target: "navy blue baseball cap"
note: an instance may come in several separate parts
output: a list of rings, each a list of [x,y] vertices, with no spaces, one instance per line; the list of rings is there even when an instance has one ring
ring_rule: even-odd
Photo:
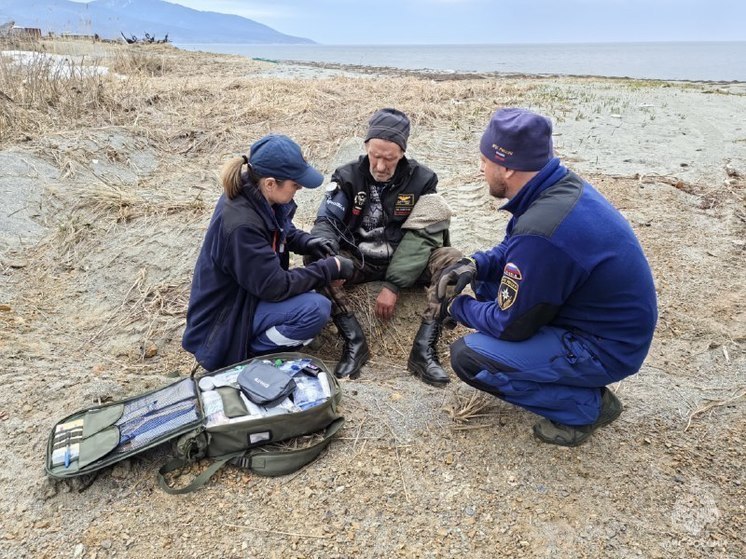
[[[506,168],[521,171],[537,171],[544,167],[553,157],[552,124],[548,118],[525,109],[515,108],[503,108],[494,113],[482,137],[480,144],[480,151],[486,158]]]
[[[253,144],[250,149],[249,162],[257,175],[261,177],[272,177],[278,180],[292,180],[306,188],[317,188],[322,184],[324,179],[323,175],[307,163],[302,154],[301,149],[295,142],[285,135],[267,135]]]

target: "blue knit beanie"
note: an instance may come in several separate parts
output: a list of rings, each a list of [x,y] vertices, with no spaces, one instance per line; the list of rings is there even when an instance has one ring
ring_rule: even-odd
[[[520,171],[537,171],[544,167],[553,156],[552,129],[551,121],[546,117],[524,109],[514,108],[499,109],[494,113],[481,139],[480,150],[485,157],[503,167]]]

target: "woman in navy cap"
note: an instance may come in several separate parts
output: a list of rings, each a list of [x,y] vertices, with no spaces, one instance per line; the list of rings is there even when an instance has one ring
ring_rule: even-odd
[[[228,161],[220,173],[224,192],[218,201],[195,268],[182,346],[209,372],[256,355],[296,348],[308,342],[321,331],[330,316],[330,301],[314,291],[335,280],[348,278],[353,271],[352,261],[336,255],[330,242],[295,228],[292,221],[296,208],[293,195],[301,188],[316,188],[322,184],[323,176],[306,162],[298,145],[286,136],[269,134],[252,145],[249,157],[244,156]],[[304,268],[289,269],[289,251],[320,258]]]

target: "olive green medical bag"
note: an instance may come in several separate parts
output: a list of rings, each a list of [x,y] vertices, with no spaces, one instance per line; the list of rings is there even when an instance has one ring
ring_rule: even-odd
[[[81,410],[62,419],[52,429],[47,446],[45,469],[50,477],[63,479],[92,474],[111,465],[169,441],[173,441],[174,455],[158,472],[159,485],[168,493],[186,493],[199,488],[219,469],[227,463],[246,468],[258,474],[268,476],[284,475],[298,470],[317,458],[345,421],[338,411],[341,393],[338,382],[321,361],[311,356],[299,353],[279,353],[255,358],[200,376],[183,379],[165,387],[125,400]],[[169,486],[164,476],[206,456],[215,461],[188,485],[177,490]],[[259,389],[278,390],[279,397],[269,402],[259,398],[247,381]],[[310,441],[296,440],[298,444],[274,445],[311,434]]]

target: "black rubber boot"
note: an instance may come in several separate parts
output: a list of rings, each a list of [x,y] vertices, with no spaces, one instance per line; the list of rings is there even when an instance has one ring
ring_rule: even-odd
[[[338,314],[332,318],[340,334],[344,341],[344,346],[340,360],[337,365],[334,373],[337,378],[349,377],[352,379],[359,377],[362,368],[369,358],[369,349],[365,336],[359,323],[353,313],[349,312],[344,314]]]
[[[432,385],[441,387],[450,382],[450,378],[443,369],[438,358],[436,346],[440,333],[440,324],[436,321],[429,321],[423,320],[414,341],[408,361],[408,369],[413,373],[421,378],[425,382]]]

